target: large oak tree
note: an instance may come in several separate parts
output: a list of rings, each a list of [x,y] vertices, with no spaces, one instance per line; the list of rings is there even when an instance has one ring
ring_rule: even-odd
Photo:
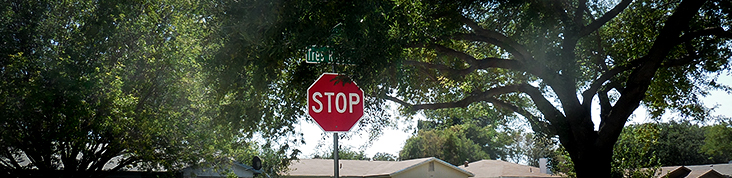
[[[272,122],[296,122],[292,115],[302,116],[305,97],[302,93],[320,72],[334,71],[348,74],[370,95],[369,102],[376,103],[364,123],[385,124],[378,114],[385,99],[401,104],[406,115],[417,111],[479,107],[489,110],[499,110],[508,116],[515,115],[525,118],[534,130],[542,134],[556,135],[571,157],[579,177],[609,177],[614,146],[630,115],[641,105],[647,106],[655,118],[670,110],[689,118],[705,118],[709,110],[697,99],[711,89],[728,89],[715,82],[716,75],[729,68],[730,50],[730,15],[732,8],[729,1],[714,0],[612,1],[561,0],[541,1],[523,0],[501,1],[424,1],[397,0],[391,1],[236,1],[229,7],[240,7],[236,14],[222,14],[222,36],[226,41],[221,54],[208,66],[219,71],[220,88],[244,102],[268,104],[263,109]],[[313,45],[330,46],[336,59],[355,65],[306,64],[302,62],[306,48]],[[593,101],[600,104],[600,113],[592,113]],[[593,122],[593,114],[600,120]]]

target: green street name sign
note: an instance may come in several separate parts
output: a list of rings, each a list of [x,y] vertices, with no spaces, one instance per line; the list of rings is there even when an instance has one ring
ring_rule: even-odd
[[[311,46],[307,48],[306,58],[306,62],[309,63],[325,63],[336,62],[336,64],[340,64],[355,65],[349,61],[344,61],[336,59],[332,56],[332,52],[331,48],[327,47]]]
[[[332,52],[329,47],[322,47],[310,46],[312,47],[308,47],[306,55],[306,62],[309,63],[327,63],[333,61]]]

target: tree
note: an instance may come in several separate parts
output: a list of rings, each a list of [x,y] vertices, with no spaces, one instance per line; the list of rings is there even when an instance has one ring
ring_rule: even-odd
[[[368,158],[363,150],[357,151],[355,150],[351,147],[339,147],[338,152],[338,158],[342,160],[368,160],[371,158]],[[315,155],[312,157],[316,158],[327,159],[333,159],[333,149],[329,149],[323,152]]]
[[[398,159],[398,157],[389,153],[381,152],[379,152],[375,154],[374,155],[372,158],[373,161],[397,161]]]
[[[661,129],[658,124],[646,123],[647,124],[642,124],[626,126],[615,145],[613,156],[613,169],[612,171],[613,177],[646,177],[650,178],[656,176],[656,172],[661,165],[660,158],[655,149],[658,145]]]
[[[579,1],[540,1],[524,0],[502,1],[457,1],[453,3],[438,1],[309,1],[265,2],[253,0],[241,2],[256,10],[245,11],[253,14],[226,19],[227,23],[240,25],[246,30],[229,31],[229,42],[223,48],[226,52],[214,61],[223,64],[236,64],[224,66],[219,79],[245,79],[225,86],[236,86],[230,91],[257,91],[247,89],[249,81],[271,93],[258,93],[260,100],[275,106],[269,110],[286,116],[303,114],[302,106],[305,96],[296,93],[304,90],[319,72],[332,71],[346,73],[364,89],[376,110],[384,105],[374,101],[390,100],[402,105],[405,116],[418,111],[486,105],[488,109],[499,109],[510,115],[522,115],[537,133],[557,136],[573,161],[579,177],[610,177],[614,146],[632,112],[642,104],[650,108],[652,116],[658,116],[667,110],[676,111],[685,117],[705,118],[709,111],[697,98],[709,89],[726,87],[714,82],[714,74],[728,69],[730,50],[730,21],[726,20],[731,10],[730,2],[714,0],[621,1],[616,3]],[[335,58],[355,65],[306,64],[302,62],[306,46],[331,46]],[[594,97],[600,104],[599,123],[593,123],[591,108]],[[364,123],[382,124],[372,117]],[[277,121],[290,122],[295,120],[277,117]],[[284,99],[269,99],[273,94]],[[252,76],[265,76],[258,81]]]
[[[506,120],[493,119],[489,119],[489,117],[483,117],[468,119],[463,119],[455,117],[447,118],[438,118],[439,113],[425,113],[429,119],[418,121],[417,131],[424,131],[441,130],[436,133],[450,133],[445,130],[453,129],[451,131],[457,131],[460,137],[465,137],[465,141],[469,141],[478,146],[483,153],[487,154],[489,158],[498,160],[499,159],[506,160],[516,154],[516,150],[509,147],[514,141],[510,136],[518,134],[507,128],[504,123],[499,123]],[[460,148],[458,152],[473,152],[466,150],[469,148]],[[450,157],[450,156],[437,154],[441,157]],[[413,158],[420,158],[418,157],[410,157]]]
[[[417,134],[407,139],[405,144],[399,154],[401,160],[430,157],[435,157],[445,161],[454,165],[460,165],[465,161],[471,162],[486,159],[490,159],[490,155],[483,150],[486,145],[477,143],[470,139],[471,136],[490,138],[487,129],[483,128],[475,128],[476,126],[468,124],[452,126],[443,130],[439,129],[429,130],[419,130]]]
[[[712,156],[702,153],[701,149],[705,142],[705,131],[701,126],[687,122],[677,122],[673,121],[668,123],[661,123],[657,124],[659,131],[657,138],[658,142],[652,149],[659,161],[661,165],[666,166],[689,165],[697,165],[714,163]]]
[[[722,158],[716,160],[722,162],[732,160],[732,124],[730,121],[711,126],[705,128],[705,134],[704,143],[700,148],[699,152],[717,158]]]
[[[234,157],[237,149],[251,149],[251,142],[240,136],[240,131],[249,134],[257,130],[230,127],[230,122],[218,119],[220,101],[209,96],[212,86],[204,81],[208,74],[201,69],[203,60],[211,57],[216,44],[204,44],[200,39],[210,36],[212,26],[205,21],[212,16],[207,14],[208,5],[198,1],[146,1],[142,3],[130,1],[34,1],[3,1],[0,10],[0,37],[3,42],[0,48],[0,146],[0,169],[20,177],[29,170],[50,171],[50,176],[98,176],[130,166],[143,169],[162,168],[173,170],[222,157]],[[113,164],[115,168],[105,169],[105,164]]]
[[[526,164],[530,166],[539,167],[539,158],[548,158],[550,165],[554,165],[557,155],[558,143],[554,139],[536,135],[533,133],[523,133],[521,134],[515,134],[513,140],[514,138],[514,143],[510,146],[517,150],[515,155],[509,159],[513,162],[517,163],[526,162]]]

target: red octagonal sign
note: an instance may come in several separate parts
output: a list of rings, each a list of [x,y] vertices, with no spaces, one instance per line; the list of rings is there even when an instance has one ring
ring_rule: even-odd
[[[308,113],[319,125],[325,132],[347,132],[360,120],[363,115],[364,102],[363,91],[353,82],[345,82],[335,78],[340,75],[333,73],[324,73],[308,88],[307,103]]]

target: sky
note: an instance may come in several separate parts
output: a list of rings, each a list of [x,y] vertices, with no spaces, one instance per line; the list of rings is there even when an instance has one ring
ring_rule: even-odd
[[[384,152],[397,155],[404,145],[405,141],[411,136],[414,131],[408,129],[410,125],[416,128],[416,123],[418,119],[423,118],[420,114],[411,119],[411,120],[398,124],[398,128],[384,130],[376,141],[364,148],[363,147],[368,140],[368,135],[364,133],[360,135],[353,133],[351,137],[346,139],[340,139],[338,144],[342,147],[350,147],[354,150],[364,150],[366,155],[370,157],[379,152]],[[332,134],[325,134],[315,122],[301,121],[297,128],[304,136],[306,144],[301,145],[297,148],[303,153],[298,157],[303,158],[309,158],[318,151],[333,149],[333,141]],[[711,115],[720,116],[732,117],[732,95],[722,91],[714,90],[706,97],[702,98],[702,102],[709,107],[718,106]],[[651,122],[652,120],[646,118],[646,110],[641,106],[635,111],[628,124]],[[718,78],[717,82],[728,86],[732,85],[732,76],[725,74]],[[593,117],[599,114],[599,107],[594,104],[593,109]],[[664,118],[674,117],[672,114],[665,114]],[[396,111],[390,111],[392,116],[397,116]],[[599,119],[596,117],[592,120],[599,124]]]

